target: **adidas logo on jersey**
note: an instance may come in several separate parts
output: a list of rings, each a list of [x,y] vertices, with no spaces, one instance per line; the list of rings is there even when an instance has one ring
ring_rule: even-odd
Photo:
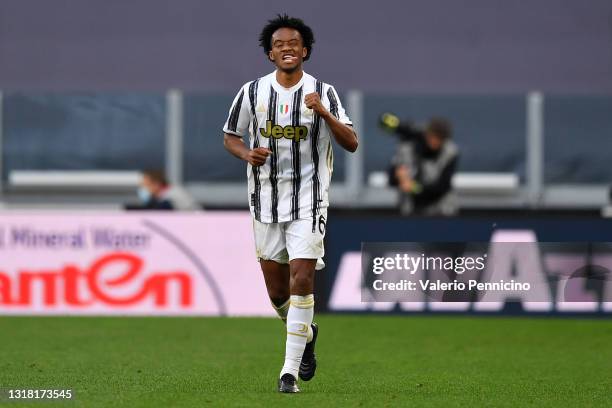
[[[261,103],[257,105],[256,112],[261,113],[266,112],[266,110],[265,106]]]
[[[309,129],[305,126],[296,126],[286,125],[288,126],[273,125],[271,120],[267,120],[265,129],[260,127],[260,134],[264,137],[268,138],[272,137],[276,139],[279,139],[283,137],[292,140],[298,141],[305,140]]]

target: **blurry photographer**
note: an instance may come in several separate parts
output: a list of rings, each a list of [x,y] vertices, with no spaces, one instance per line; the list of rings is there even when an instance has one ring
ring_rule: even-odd
[[[446,119],[440,118],[432,118],[423,129],[418,127],[407,121],[402,121],[392,113],[384,113],[380,119],[380,123],[383,128],[397,136],[399,140],[398,150],[393,158],[389,174],[390,184],[398,187],[400,193],[399,208],[402,215],[414,214],[421,215],[454,215],[457,211],[456,200],[452,191],[451,181],[457,167],[459,153],[457,145],[450,140],[452,131],[450,123]]]
[[[125,207],[129,209],[152,210],[170,210],[191,211],[201,209],[187,191],[178,186],[173,186],[169,184],[163,172],[158,170],[144,170],[142,174],[141,184],[138,190],[138,196],[141,204],[137,206],[130,205]]]

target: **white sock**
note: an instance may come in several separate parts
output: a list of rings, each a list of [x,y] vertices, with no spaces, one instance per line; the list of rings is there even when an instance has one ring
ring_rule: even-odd
[[[311,294],[304,296],[291,295],[290,300],[290,305],[287,317],[287,335],[285,361],[280,376],[288,373],[292,375],[297,379],[299,368],[304,350],[309,336],[312,337],[311,326],[313,320],[314,310],[314,296]]]
[[[285,324],[286,326],[287,320],[287,316],[290,305],[290,299],[286,299],[288,300],[280,306],[276,306],[272,301],[271,303],[276,312],[279,317]],[[308,325],[307,343],[309,343],[312,341],[313,336],[312,325]]]
[[[290,299],[286,299],[288,300],[280,306],[275,305],[272,301],[272,305],[280,319],[286,324],[288,311],[290,306]]]

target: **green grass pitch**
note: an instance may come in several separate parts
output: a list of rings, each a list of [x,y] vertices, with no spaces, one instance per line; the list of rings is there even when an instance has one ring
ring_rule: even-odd
[[[283,395],[276,393],[276,378],[282,364],[284,349],[284,327],[278,319],[238,318],[144,318],[0,317],[0,388],[73,388],[76,401],[39,403],[0,403],[0,408],[5,406],[130,407],[188,407],[217,406],[271,407],[402,406],[427,407],[471,406],[506,407],[612,406],[612,321],[603,319],[591,320],[552,318],[422,317],[340,315],[336,316],[316,316],[321,328],[317,351],[319,366],[316,377],[308,383],[301,382],[302,394]]]

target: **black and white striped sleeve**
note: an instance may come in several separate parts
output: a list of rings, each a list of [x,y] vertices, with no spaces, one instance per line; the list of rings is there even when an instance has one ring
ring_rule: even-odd
[[[223,127],[223,132],[226,133],[242,137],[246,136],[248,133],[251,117],[249,101],[248,89],[247,85],[243,86],[234,99],[228,114],[228,117]]]
[[[344,108],[336,91],[334,87],[330,85],[327,90],[327,98],[329,102],[329,111],[341,122],[347,125],[352,125],[352,122],[346,113]]]

